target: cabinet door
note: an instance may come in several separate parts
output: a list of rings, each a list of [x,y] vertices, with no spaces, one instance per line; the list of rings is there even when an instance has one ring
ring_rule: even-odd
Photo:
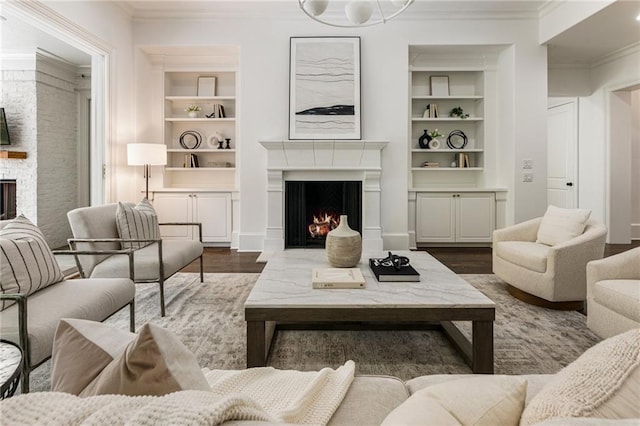
[[[495,195],[492,193],[461,193],[456,197],[457,201],[456,242],[491,242],[493,230],[495,229]]]
[[[417,194],[416,207],[416,242],[455,242],[455,206],[453,194],[449,193],[422,193]]]
[[[192,210],[192,197],[191,193],[155,193],[153,203],[160,223],[173,222],[191,222]],[[185,226],[160,226],[162,239],[188,239],[192,237],[193,233],[191,227]]]
[[[194,199],[194,222],[202,222],[203,242],[231,242],[231,195],[228,193],[196,193]]]

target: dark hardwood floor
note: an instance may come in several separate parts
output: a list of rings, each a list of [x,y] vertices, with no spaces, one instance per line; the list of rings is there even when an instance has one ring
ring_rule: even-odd
[[[491,248],[481,247],[429,247],[418,249],[429,253],[456,273],[463,274],[492,274]],[[204,271],[211,273],[260,273],[266,263],[256,262],[260,252],[240,252],[226,248],[216,248],[206,247],[204,257]],[[635,241],[631,244],[606,244],[604,255],[606,257],[640,246],[640,241]],[[199,272],[199,263],[196,261],[184,268],[182,272]]]

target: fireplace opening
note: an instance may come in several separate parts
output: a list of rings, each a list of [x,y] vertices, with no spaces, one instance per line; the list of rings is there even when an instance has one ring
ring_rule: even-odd
[[[339,225],[340,215],[347,215],[350,228],[362,233],[362,181],[285,181],[285,248],[324,247],[327,233]]]
[[[0,179],[0,220],[6,220],[16,218],[17,203],[16,196],[17,196],[16,187],[16,180],[12,180]]]

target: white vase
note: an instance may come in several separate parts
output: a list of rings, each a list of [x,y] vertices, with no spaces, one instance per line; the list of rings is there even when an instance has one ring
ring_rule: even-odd
[[[341,215],[339,225],[327,234],[325,246],[329,263],[335,267],[353,267],[357,265],[361,259],[362,249],[362,241],[360,233],[350,228],[348,222],[347,215]]]
[[[198,112],[196,111],[189,111],[188,114],[189,117],[192,118],[197,118],[198,114]]]

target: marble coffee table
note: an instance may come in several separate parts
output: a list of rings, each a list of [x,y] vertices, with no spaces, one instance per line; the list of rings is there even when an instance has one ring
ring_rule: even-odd
[[[358,266],[362,271],[366,281],[366,289],[313,289],[311,283],[312,268],[330,268],[323,249],[292,249],[273,255],[269,260],[245,303],[245,319],[247,326],[247,367],[265,366],[270,346],[278,323],[301,323],[311,326],[324,323],[363,323],[375,328],[376,323],[392,324],[422,323],[439,324],[462,355],[475,373],[493,373],[493,322],[495,318],[495,304],[483,294],[427,253],[419,251],[396,251],[392,253],[409,257],[412,265],[421,275],[420,282],[378,282],[368,267],[368,258],[373,257],[386,257],[388,253],[364,253]],[[451,321],[472,321],[472,337],[470,341]]]

